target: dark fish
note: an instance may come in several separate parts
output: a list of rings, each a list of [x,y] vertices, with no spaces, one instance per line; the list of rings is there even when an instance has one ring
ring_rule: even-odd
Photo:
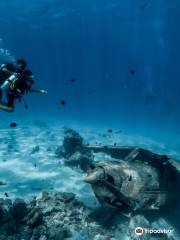
[[[18,124],[14,122],[12,122],[11,124],[10,122],[10,127],[15,128],[19,125]]]
[[[0,181],[0,186],[6,185],[6,183],[2,181]]]
[[[132,181],[132,176],[129,176],[129,177],[128,181]]]
[[[66,102],[63,100],[61,100],[61,105],[64,106],[66,105]]]
[[[75,82],[77,80],[73,78],[69,81],[71,82]]]
[[[9,197],[8,193],[5,192],[4,196],[5,194],[5,197]]]
[[[33,154],[39,152],[40,148],[39,146],[35,146],[32,151],[31,154]]]
[[[112,129],[108,129],[108,132],[111,133],[114,131]]]
[[[129,70],[130,74],[134,75],[136,73],[134,69],[131,69]]]

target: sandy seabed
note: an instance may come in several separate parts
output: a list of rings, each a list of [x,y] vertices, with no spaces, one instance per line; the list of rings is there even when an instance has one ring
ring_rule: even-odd
[[[73,169],[63,165],[63,159],[57,158],[55,151],[58,146],[62,145],[65,127],[58,124],[56,125],[39,121],[35,121],[27,126],[21,125],[15,128],[6,128],[0,129],[0,184],[0,197],[3,198],[7,197],[13,199],[19,197],[27,199],[32,196],[41,196],[42,191],[55,192],[53,191],[64,192],[73,192],[79,200],[89,207],[98,206],[97,200],[95,198],[90,186],[83,182],[83,174],[80,169]],[[166,154],[176,159],[180,159],[180,152],[167,148],[164,144],[138,136],[130,136],[121,132],[115,131],[111,133],[107,132],[107,129],[102,130],[85,128],[81,128],[76,126],[75,130],[81,134],[86,143],[99,144],[106,145],[115,143],[120,146],[137,146],[146,148],[157,153]],[[108,157],[103,154],[95,154],[95,160],[101,160]]]

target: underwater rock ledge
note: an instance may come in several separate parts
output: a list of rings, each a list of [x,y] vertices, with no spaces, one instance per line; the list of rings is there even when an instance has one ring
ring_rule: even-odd
[[[56,149],[55,153],[58,158],[64,158],[64,163],[66,166],[73,167],[79,167],[84,171],[86,171],[93,162],[94,160],[94,158],[92,153],[89,149],[85,149],[84,144],[84,140],[80,134],[74,130],[72,129],[67,129],[64,133],[64,137],[63,144]]]
[[[10,199],[0,199],[0,240],[45,240],[82,239],[96,239],[96,235],[103,237],[99,239],[113,239],[109,231],[104,228],[99,226],[91,215],[91,210],[82,203],[81,201],[77,200],[75,194],[71,193],[61,192],[57,192],[53,193],[43,192],[41,197],[39,198],[34,197],[27,202],[22,199],[17,199],[13,201]],[[106,237],[102,236],[105,235]]]
[[[169,229],[169,226],[165,220],[161,218],[157,221],[153,222],[148,221],[144,216],[140,214],[132,216],[130,218],[120,214],[117,210],[113,211],[112,208],[109,212],[106,208],[97,208],[93,209],[86,206],[76,198],[75,193],[59,192],[50,193],[44,191],[40,198],[33,197],[27,202],[22,199],[17,199],[13,201],[10,199],[0,199],[0,240],[62,240],[66,239],[77,240],[114,240],[118,239],[137,240],[137,237],[134,233],[134,229],[138,226],[142,226],[148,229],[154,228],[157,229],[163,226]],[[142,239],[154,240],[154,237],[149,236]],[[163,235],[164,239],[175,239],[174,237],[168,238],[168,235]]]

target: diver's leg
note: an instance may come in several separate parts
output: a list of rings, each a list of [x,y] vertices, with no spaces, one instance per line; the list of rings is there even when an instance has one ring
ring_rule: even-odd
[[[10,113],[14,111],[14,107],[13,106],[9,106],[8,104],[4,102],[0,102],[0,109],[2,110]]]
[[[13,110],[12,106],[8,106],[8,104],[2,101],[2,95],[3,93],[1,89],[0,90],[0,109],[8,112],[13,112]]]
[[[14,111],[14,107],[15,99],[14,95],[7,93],[6,92],[7,102],[8,103],[2,102],[0,102],[0,109],[2,110],[10,113]]]

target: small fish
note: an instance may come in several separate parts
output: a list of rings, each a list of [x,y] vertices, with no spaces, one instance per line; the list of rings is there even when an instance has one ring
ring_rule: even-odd
[[[108,129],[108,132],[111,133],[114,131],[112,129]]]
[[[134,75],[136,73],[134,69],[131,69],[129,70],[130,74]]]
[[[31,154],[33,154],[39,152],[40,148],[39,146],[35,146],[31,152]]]
[[[61,105],[64,106],[66,105],[66,102],[63,100],[61,100]]]
[[[5,197],[9,197],[8,193],[4,192],[6,193],[4,193]]]
[[[132,181],[132,176],[129,176],[129,177],[128,181]]]
[[[71,82],[75,82],[77,80],[73,78],[69,81]]]
[[[12,122],[11,124],[10,122],[10,127],[15,128],[19,125],[18,124],[14,122]]]
[[[0,186],[7,185],[5,182],[1,181],[0,182]]]

